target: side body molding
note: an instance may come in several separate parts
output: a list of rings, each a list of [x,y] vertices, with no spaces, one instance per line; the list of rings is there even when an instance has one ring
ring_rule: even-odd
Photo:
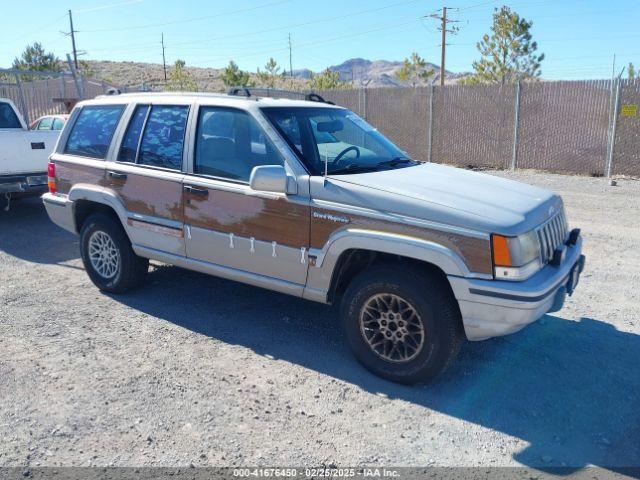
[[[123,204],[117,195],[113,190],[95,185],[91,184],[84,184],[80,183],[74,185],[69,192],[68,199],[73,202],[74,207],[77,200],[83,200],[91,201],[109,206],[116,212],[125,230],[128,230],[127,217],[127,213]],[[75,210],[74,217],[75,219]],[[77,233],[77,225],[76,232]]]
[[[478,275],[472,274],[461,257],[453,251],[439,244],[410,236],[379,231],[359,229],[344,229],[331,236],[322,250],[312,248],[309,252],[310,257],[316,257],[316,265],[309,268],[307,283],[303,297],[307,299],[322,302],[326,302],[334,270],[341,254],[350,249],[368,250],[397,255],[427,262],[436,265],[448,275],[465,277]]]

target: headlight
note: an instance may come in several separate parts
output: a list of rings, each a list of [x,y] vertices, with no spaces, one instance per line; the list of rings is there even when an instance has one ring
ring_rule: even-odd
[[[514,237],[505,237],[497,234],[492,235],[492,249],[494,269],[494,274],[496,279],[510,280],[524,280],[528,278],[538,271],[541,267],[540,256],[540,247],[537,234],[534,230],[525,234]]]

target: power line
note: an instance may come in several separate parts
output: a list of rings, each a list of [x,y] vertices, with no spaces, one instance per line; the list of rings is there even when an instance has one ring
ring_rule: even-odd
[[[56,25],[63,19],[67,17],[67,14],[65,14],[46,24],[35,30],[31,32],[15,38],[11,39],[7,42],[3,41],[4,45],[10,44],[14,44],[20,41],[33,35],[41,33],[42,31],[52,27],[52,26]]]
[[[75,13],[86,13],[103,10],[116,7],[124,6],[137,3],[140,3],[144,0],[128,0],[117,3],[110,4],[94,7],[83,9],[75,10]]]
[[[197,49],[209,49],[204,44],[232,38],[243,38],[247,36],[260,35],[268,33],[296,28],[343,19],[384,10],[402,5],[406,5],[416,3],[421,0],[407,0],[371,9],[366,9],[335,16],[327,17],[303,22],[265,29],[246,32],[240,32],[235,34],[229,35],[210,37],[203,39],[191,41],[177,42],[170,44],[172,48],[188,45],[198,45]],[[117,45],[110,48],[92,49],[92,51],[113,51],[120,48],[129,51],[133,48],[140,47],[148,47],[149,50],[156,48],[157,43],[153,42],[137,44]],[[264,44],[261,40],[257,43]]]
[[[186,19],[160,23],[140,25],[128,27],[112,28],[104,29],[84,30],[83,33],[93,33],[116,32],[145,29],[173,25],[205,20],[230,15],[252,11],[289,2],[291,0],[277,0],[277,1],[246,8],[205,16],[194,17]]]
[[[414,23],[420,18],[413,16],[399,18],[400,22],[380,26],[362,31],[348,33],[348,34],[329,37],[324,37],[297,45],[295,46],[298,48],[308,47],[332,42],[347,38],[351,38],[396,27],[409,25]],[[288,45],[280,48],[272,48],[267,50],[255,51],[246,55],[233,55],[234,58],[247,58],[262,55],[268,55],[277,52],[289,51]],[[200,62],[206,62],[222,60],[229,57],[226,54],[213,57],[200,58]],[[168,45],[173,49],[176,44],[172,44]],[[259,42],[260,45],[265,45],[265,42]],[[275,46],[281,42],[274,42]],[[122,51],[131,51],[131,49],[126,49]],[[110,52],[115,52],[111,48]]]
[[[333,37],[328,37],[304,43],[297,44],[297,48],[301,48],[320,45],[333,42],[339,40],[355,37],[381,31],[392,28],[413,24],[419,19],[415,17],[411,17],[411,20],[397,23],[384,25],[379,27],[363,31],[346,34]],[[272,54],[275,52],[287,51],[289,47],[283,47],[285,48],[274,49],[258,52],[242,56],[236,56],[233,58],[247,58],[262,55]],[[226,56],[220,56],[203,59],[203,61],[216,61],[226,58]]]

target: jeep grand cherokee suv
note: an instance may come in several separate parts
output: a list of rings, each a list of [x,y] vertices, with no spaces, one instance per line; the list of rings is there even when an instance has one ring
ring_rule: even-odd
[[[575,287],[584,264],[579,230],[568,231],[562,200],[550,191],[479,173],[414,161],[365,121],[348,110],[320,101],[303,101],[223,95],[149,93],[106,96],[77,104],[49,164],[49,192],[42,197],[52,221],[79,235],[83,263],[93,283],[104,292],[122,293],[142,283],[151,259],[325,303],[339,303],[346,336],[357,358],[372,372],[397,382],[412,383],[432,379],[453,360],[463,339],[480,340],[517,331],[549,311],[558,310]]]

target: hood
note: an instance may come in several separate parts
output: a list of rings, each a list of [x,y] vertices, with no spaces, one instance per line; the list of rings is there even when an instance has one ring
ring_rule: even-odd
[[[506,235],[516,235],[530,230],[545,221],[562,207],[562,200],[551,191],[519,182],[486,174],[431,163],[416,166],[385,171],[350,175],[331,176],[322,189],[313,188],[314,198],[323,197],[328,200],[383,212],[474,229],[488,233],[498,233]]]

